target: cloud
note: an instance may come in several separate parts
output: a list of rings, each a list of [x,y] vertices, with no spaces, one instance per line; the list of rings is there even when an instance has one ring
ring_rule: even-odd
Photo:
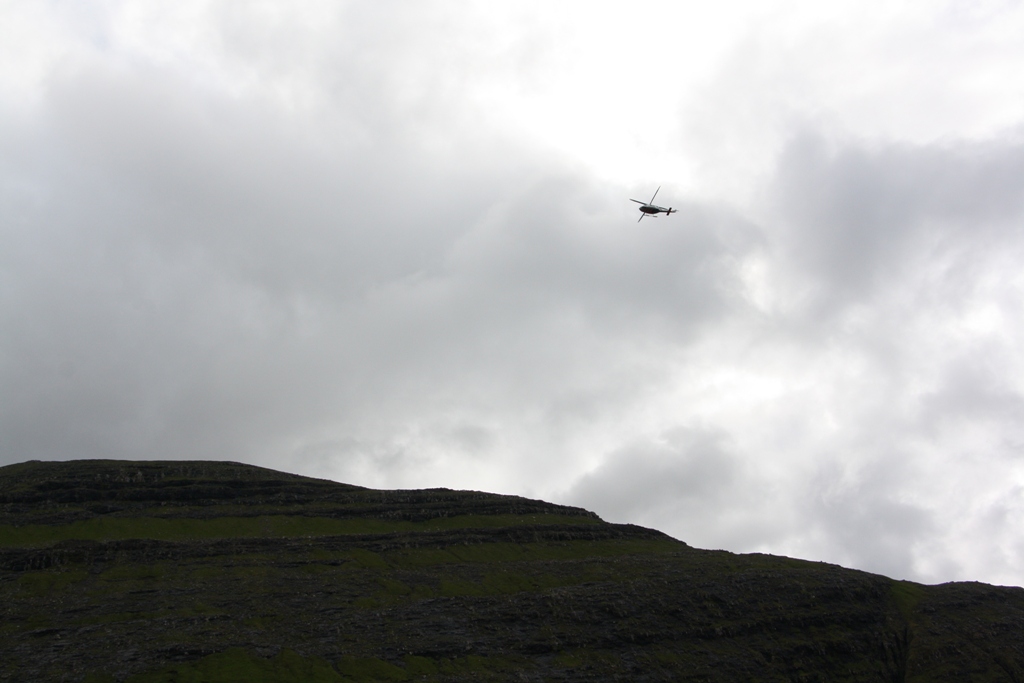
[[[798,134],[783,151],[770,197],[777,203],[784,255],[791,270],[809,282],[819,306],[843,306],[879,296],[879,288],[899,289],[906,285],[901,279],[918,275],[929,264],[945,258],[986,258],[994,245],[1020,247],[1022,234],[1017,220],[1024,208],[1024,196],[1017,181],[1024,169],[1024,147],[1012,135],[988,141],[913,145],[900,143],[836,145],[815,134]]]
[[[757,484],[745,474],[742,459],[728,447],[729,435],[704,427],[678,427],[654,438],[636,441],[609,453],[597,468],[581,476],[560,498],[571,503],[596,511],[609,521],[637,523],[671,528],[675,534],[693,544],[706,547],[719,543],[742,543],[770,532],[768,520],[753,524],[750,513],[752,507],[762,507],[767,501],[755,491]]]
[[[807,535],[817,535],[820,546],[830,546],[828,552],[834,562],[897,577],[914,576],[918,570],[915,565],[921,552],[917,546],[921,539],[939,535],[933,512],[903,499],[909,483],[918,473],[907,463],[913,460],[897,450],[877,460],[846,462],[840,459],[825,463],[809,487],[803,503],[807,508],[802,516],[809,521]]]
[[[799,134],[780,158],[776,180],[769,187],[775,212],[763,222],[773,257],[768,312],[783,333],[775,342],[804,349],[808,359],[819,358],[820,395],[835,426],[803,459],[811,466],[797,493],[806,507],[799,515],[818,531],[791,532],[795,548],[820,532],[816,553],[837,561],[900,576],[928,577],[972,575],[1012,547],[1010,536],[993,533],[983,554],[972,556],[948,549],[974,544],[965,530],[984,514],[992,497],[1011,497],[1022,473],[1017,463],[1022,372],[1017,350],[1023,330],[1017,322],[1022,281],[1012,272],[1024,246],[1020,229],[1024,205],[1024,190],[1014,181],[1024,160],[1017,136],[1011,131],[991,140],[923,145],[830,140]],[[938,570],[936,556],[949,551],[947,563]]]
[[[929,134],[906,133],[924,99],[886,119],[900,80],[918,79],[925,11],[900,14],[862,46],[828,8],[746,16],[742,28],[716,15],[707,60],[674,77],[674,66],[694,56],[662,41],[628,62],[641,33],[624,30],[613,13],[547,15],[429,3],[407,13],[387,4],[310,5],[300,12],[199,2],[164,8],[113,4],[78,18],[20,9],[16,20],[52,48],[27,51],[32,67],[0,78],[0,463],[41,457],[226,458],[381,487],[452,486],[531,495],[587,506],[611,519],[653,525],[697,546],[794,554],[920,579],[976,578],[1020,583],[1024,552],[1013,531],[1021,522],[1022,275],[1023,148],[1018,129],[958,124],[974,107],[927,122]],[[607,88],[653,62],[641,81],[668,98],[657,112]],[[638,224],[629,197],[649,194],[656,185],[679,213]],[[864,71],[859,55],[882,44],[904,70]],[[1003,19],[976,17],[968,45]],[[822,75],[858,73],[856,92]],[[857,110],[874,112],[862,131],[852,126]],[[664,179],[634,171],[649,159]],[[961,99],[972,71],[955,72]],[[754,155],[759,174],[732,160]],[[985,54],[970,52],[966,64],[987,64]],[[822,44],[821,27],[844,49]],[[999,91],[981,83],[989,104]]]
[[[28,145],[9,173],[47,199],[32,205],[31,193],[11,185],[7,201],[22,204],[22,224],[7,224],[6,239],[23,253],[8,262],[7,274],[20,287],[7,316],[12,335],[5,457],[171,457],[280,458],[282,449],[309,450],[305,444],[364,443],[404,441],[412,423],[421,451],[488,422],[501,425],[536,414],[575,413],[640,390],[628,372],[649,363],[630,351],[648,332],[683,341],[726,311],[737,287],[732,260],[756,241],[756,229],[726,210],[691,204],[681,230],[650,229],[642,242],[620,227],[621,203],[610,203],[607,188],[570,172],[540,150],[514,149],[498,137],[466,136],[457,167],[442,153],[407,143],[418,123],[387,117],[368,140],[339,139],[316,114],[298,115],[253,95],[236,96],[196,85],[167,68],[124,69],[89,62],[52,78],[41,115],[26,137],[48,147],[53,163],[33,169],[34,148]],[[386,97],[369,87],[360,100]]]

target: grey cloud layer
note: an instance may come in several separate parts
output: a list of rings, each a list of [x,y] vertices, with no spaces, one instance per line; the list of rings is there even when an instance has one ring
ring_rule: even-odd
[[[720,313],[728,296],[730,244],[749,242],[751,229],[733,218],[694,206],[689,231],[664,231],[641,243],[619,228],[618,208],[603,191],[504,146],[498,159],[470,147],[452,172],[431,172],[431,158],[412,146],[400,151],[386,141],[355,151],[318,136],[251,105],[181,90],[182,84],[163,74],[80,73],[54,84],[42,130],[29,131],[55,148],[51,166],[9,170],[47,198],[33,206],[27,192],[8,190],[8,206],[21,205],[21,222],[8,224],[9,276],[20,289],[7,317],[18,361],[9,365],[8,458],[148,453],[161,456],[244,457],[279,430],[300,434],[312,424],[368,410],[406,404],[475,391],[497,405],[540,400],[593,381],[618,361],[605,357],[645,328],[683,336]]]
[[[1021,520],[1021,418],[1024,371],[1020,355],[1022,221],[1024,148],[1010,140],[928,146],[839,144],[799,134],[781,157],[760,223],[763,246],[748,252],[768,273],[751,286],[749,299],[731,302],[734,324],[715,326],[708,334],[730,343],[701,351],[692,362],[751,376],[752,391],[763,380],[777,384],[769,400],[752,400],[744,413],[709,418],[700,398],[680,401],[680,426],[699,418],[728,437],[714,448],[682,447],[663,434],[610,453],[608,459],[566,492],[566,498],[602,511],[611,517],[673,529],[698,543],[808,555],[900,576],[931,578],[977,575],[979,571],[1012,582],[1023,555],[1011,520]],[[742,382],[732,398],[742,404]]]
[[[1023,146],[1016,137],[912,146],[794,131],[757,206],[747,212],[662,190],[680,214],[638,224],[630,197],[652,190],[604,182],[550,152],[495,131],[462,99],[464,81],[485,77],[485,67],[462,64],[438,37],[402,20],[383,46],[358,42],[389,14],[353,11],[324,19],[338,30],[334,44],[296,41],[287,22],[256,42],[281,41],[271,58],[254,47],[246,17],[223,17],[223,63],[280,88],[222,88],[216,69],[198,79],[171,65],[88,61],[56,70],[30,117],[3,110],[0,135],[0,463],[36,458],[231,458],[380,486],[471,486],[553,498],[590,507],[611,519],[654,525],[697,545],[791,553],[914,578],[1024,581],[1024,549],[1014,533],[1021,521],[1022,293]],[[528,74],[538,45],[495,52],[489,67]],[[422,19],[445,25],[445,15],[426,12]]]
[[[813,280],[827,299],[877,296],[876,289],[898,283],[908,265],[963,250],[981,250],[972,256],[983,258],[994,245],[1005,246],[1009,240],[1018,248],[1021,234],[1020,218],[1024,199],[1020,179],[1024,173],[1024,145],[1007,140],[925,146],[878,145],[876,149],[854,147],[831,151],[824,139],[804,135],[789,145],[782,159],[774,193],[789,230],[789,253],[795,268]]]

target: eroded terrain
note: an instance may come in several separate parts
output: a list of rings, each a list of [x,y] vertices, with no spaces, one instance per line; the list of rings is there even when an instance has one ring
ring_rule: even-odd
[[[444,490],[376,491],[231,463],[81,461],[65,463],[28,463],[0,468],[0,681],[461,681],[465,680],[566,681],[999,681],[1024,681],[1024,590],[967,583],[923,586],[829,565],[769,556],[698,550],[650,529],[605,523],[587,511],[516,497]]]

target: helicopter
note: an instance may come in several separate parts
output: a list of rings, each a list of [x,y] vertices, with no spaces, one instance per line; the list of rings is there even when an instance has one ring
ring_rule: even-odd
[[[639,222],[645,217],[649,216],[653,218],[658,216],[656,214],[663,213],[669,215],[679,211],[672,208],[666,208],[654,205],[652,203],[657,194],[660,189],[660,185],[649,202],[644,202],[634,199],[629,199],[642,205],[639,209],[642,213],[638,222]]]

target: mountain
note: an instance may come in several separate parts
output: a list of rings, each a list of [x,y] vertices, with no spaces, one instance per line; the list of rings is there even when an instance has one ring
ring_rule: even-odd
[[[0,681],[130,682],[565,681],[1024,681],[1024,590],[973,583],[926,586],[826,564],[772,556],[695,549],[652,529],[606,523],[588,511],[517,497],[456,490],[374,490],[228,462],[91,461],[29,462],[0,468]]]

